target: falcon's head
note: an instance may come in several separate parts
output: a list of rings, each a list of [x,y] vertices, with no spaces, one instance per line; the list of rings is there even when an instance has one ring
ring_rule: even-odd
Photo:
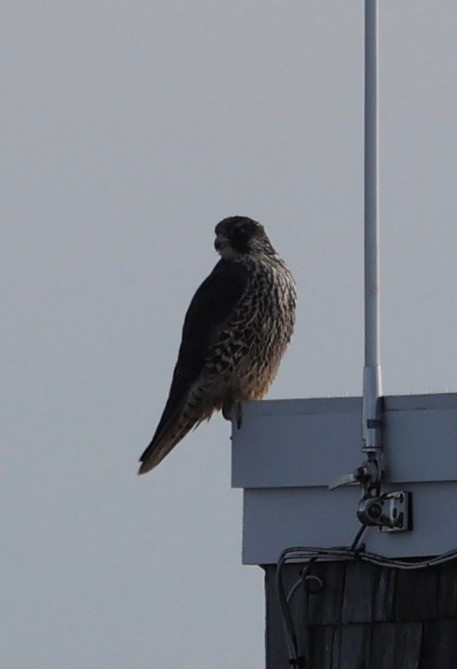
[[[262,254],[273,255],[275,252],[268,238],[262,225],[248,217],[242,216],[234,216],[222,220],[217,225],[215,229],[216,238],[214,245],[217,251],[224,260],[231,260],[237,256],[249,254]]]

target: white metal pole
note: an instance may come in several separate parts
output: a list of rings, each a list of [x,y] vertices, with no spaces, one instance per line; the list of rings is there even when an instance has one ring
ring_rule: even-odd
[[[365,100],[364,171],[364,255],[365,307],[364,311],[365,325],[365,358],[363,378],[363,427],[362,432],[364,452],[380,454],[382,448],[381,435],[381,377],[379,331],[379,267],[378,162],[378,89],[377,0],[365,0]]]

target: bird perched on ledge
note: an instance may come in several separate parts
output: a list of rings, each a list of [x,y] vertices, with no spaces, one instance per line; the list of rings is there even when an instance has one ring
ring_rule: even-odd
[[[214,411],[222,409],[225,417],[230,417],[232,406],[239,406],[239,401],[260,399],[264,396],[276,376],[281,359],[290,340],[294,328],[296,296],[295,282],[285,263],[274,250],[261,224],[247,217],[235,216],[222,220],[215,228],[216,237],[214,245],[221,258],[207,278],[196,291],[186,314],[182,334],[182,340],[167,402],[151,443],[141,456],[139,473],[143,474],[156,467],[182,438],[205,419],[209,419]]]

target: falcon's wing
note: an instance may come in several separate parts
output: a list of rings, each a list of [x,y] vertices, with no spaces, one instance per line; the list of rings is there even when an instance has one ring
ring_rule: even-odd
[[[179,414],[190,388],[201,372],[213,337],[222,324],[228,319],[246,288],[248,280],[247,272],[241,265],[220,259],[212,272],[197,290],[186,313],[182,334],[182,339],[167,402],[152,441],[139,460],[143,462],[150,457],[154,450],[155,446]]]

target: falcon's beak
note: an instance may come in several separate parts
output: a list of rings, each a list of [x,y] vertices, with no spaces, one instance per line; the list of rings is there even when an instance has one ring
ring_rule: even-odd
[[[229,245],[230,243],[229,239],[225,236],[219,233],[216,237],[214,244],[215,249],[219,252],[225,247]]]

